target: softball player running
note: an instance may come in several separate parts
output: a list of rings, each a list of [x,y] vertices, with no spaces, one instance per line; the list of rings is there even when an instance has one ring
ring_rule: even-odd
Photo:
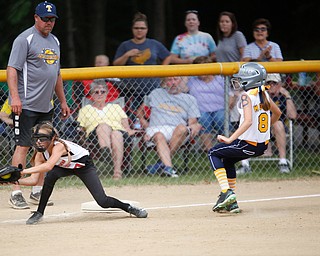
[[[264,87],[265,81],[267,74],[265,68],[257,63],[252,62],[241,65],[238,73],[233,76],[231,82],[235,90],[244,89],[237,104],[240,115],[240,124],[238,129],[229,137],[218,135],[217,139],[220,143],[209,150],[208,155],[210,163],[221,188],[221,192],[218,200],[213,209],[214,212],[222,212],[226,211],[239,214],[240,210],[236,200],[236,196],[234,192],[236,185],[236,176],[235,163],[241,160],[262,155],[267,148],[267,145],[270,138],[270,126],[280,118],[281,111],[269,96]]]
[[[64,177],[74,175],[78,176],[86,186],[98,204],[104,208],[119,208],[139,218],[146,218],[148,214],[144,209],[140,209],[127,203],[124,203],[115,198],[106,195],[96,172],[96,168],[93,164],[88,151],[75,143],[60,139],[57,131],[53,127],[51,123],[41,123],[35,126],[32,131],[32,143],[36,151],[32,159],[34,166],[23,170],[20,174],[33,174],[26,178],[19,179],[19,185],[32,185],[37,182],[41,172],[48,172],[45,178],[39,205],[37,211],[27,220],[26,224],[36,224],[42,219],[46,205],[52,193],[55,184],[58,179]]]

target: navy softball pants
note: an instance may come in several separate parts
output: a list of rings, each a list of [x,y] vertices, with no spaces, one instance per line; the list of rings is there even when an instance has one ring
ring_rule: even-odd
[[[262,155],[267,148],[267,143],[257,143],[257,145],[253,145],[249,142],[242,140],[237,139],[230,144],[220,143],[215,146],[209,150],[208,155],[210,163],[214,171],[220,168],[225,168],[227,173],[227,178],[236,178],[236,174],[235,163],[247,158],[256,157]]]

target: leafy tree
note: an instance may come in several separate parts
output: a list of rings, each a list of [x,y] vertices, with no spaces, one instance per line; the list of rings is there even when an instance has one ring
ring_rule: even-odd
[[[0,6],[0,16],[2,17],[0,20],[0,28],[2,41],[0,45],[0,57],[1,55],[0,64],[0,68],[5,68],[7,64],[7,60],[9,52],[10,52],[12,43],[17,34],[24,30],[30,19],[29,13],[32,8],[32,1],[20,0],[14,1],[1,1]]]

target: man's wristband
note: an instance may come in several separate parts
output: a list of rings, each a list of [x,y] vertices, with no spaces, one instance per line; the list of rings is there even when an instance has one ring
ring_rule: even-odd
[[[292,98],[290,97],[286,97],[286,100],[292,100]]]

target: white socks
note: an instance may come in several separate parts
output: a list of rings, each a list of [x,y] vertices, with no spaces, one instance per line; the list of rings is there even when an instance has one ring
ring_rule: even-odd
[[[248,159],[245,159],[241,161],[242,166],[250,167],[248,166],[250,166],[249,161]]]
[[[279,164],[287,164],[287,160],[284,158],[280,158],[279,160]]]
[[[22,195],[22,191],[20,190],[15,190],[13,191],[12,191],[11,195],[14,196],[17,194],[21,193]]]
[[[33,186],[32,189],[32,193],[34,194],[40,192],[41,192],[42,188],[42,186]]]

